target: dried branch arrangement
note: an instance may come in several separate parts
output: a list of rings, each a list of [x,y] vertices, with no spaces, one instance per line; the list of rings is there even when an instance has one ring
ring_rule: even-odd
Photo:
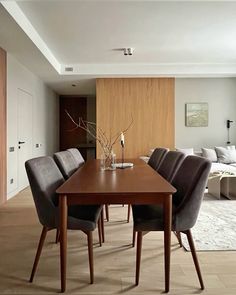
[[[117,142],[119,139],[121,135],[121,133],[125,134],[129,129],[133,123],[133,117],[131,117],[131,121],[127,127],[128,128],[126,128],[120,132],[115,134],[115,135],[108,138],[104,131],[100,128],[98,127],[96,131],[96,123],[83,120],[80,116],[79,121],[77,123],[67,110],[65,110],[66,113],[75,126],[74,128],[69,131],[71,131],[76,130],[74,129],[80,128],[84,130],[94,139],[99,143],[101,147],[106,158],[108,158],[112,155],[113,151],[113,147]]]

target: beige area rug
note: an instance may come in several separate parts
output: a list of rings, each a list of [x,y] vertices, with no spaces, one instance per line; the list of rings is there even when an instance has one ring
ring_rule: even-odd
[[[192,230],[192,234],[194,239],[195,245],[197,251],[223,251],[236,250],[236,200],[204,200],[201,207],[198,219],[196,224]],[[185,235],[182,234],[184,248],[189,251],[188,243]]]

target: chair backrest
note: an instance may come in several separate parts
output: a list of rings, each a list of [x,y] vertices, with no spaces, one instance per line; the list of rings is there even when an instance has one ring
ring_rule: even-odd
[[[70,151],[62,151],[54,154],[54,159],[60,170],[64,178],[67,179],[77,170],[77,166],[73,156]]]
[[[66,150],[69,151],[72,155],[74,158],[77,168],[78,168],[83,165],[85,161],[80,152],[77,148],[71,148]]]
[[[204,158],[196,156],[187,156],[182,163],[176,174],[173,179],[172,184],[178,191],[173,195],[174,213],[173,219],[175,226],[175,230],[186,230],[192,228],[196,222],[202,200],[206,186],[207,181],[211,166],[211,162]]]
[[[39,219],[40,223],[44,226],[51,228],[55,227],[56,206],[58,206],[58,200],[57,196],[55,192],[58,187],[65,181],[59,169],[54,161],[51,157],[39,157],[26,161],[25,166],[33,196],[34,201]]]
[[[153,152],[148,162],[148,166],[149,165],[155,170],[157,170],[168,151],[168,149],[166,148],[156,148]]]
[[[169,151],[161,162],[159,167],[157,170],[157,172],[163,176],[166,180],[170,182],[172,181],[174,176],[182,163],[185,157],[185,156],[183,153],[175,151]]]

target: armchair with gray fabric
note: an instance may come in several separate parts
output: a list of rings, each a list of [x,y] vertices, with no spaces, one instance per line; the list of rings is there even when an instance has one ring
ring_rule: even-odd
[[[32,282],[34,277],[41,253],[47,232],[50,230],[59,228],[59,220],[58,197],[56,194],[56,189],[65,182],[62,174],[54,161],[51,157],[41,157],[29,160],[25,164],[26,170],[30,184],[31,189],[39,220],[43,227],[36,255],[32,271],[30,278],[30,282]],[[93,238],[92,233],[96,228],[97,222],[98,224],[100,246],[101,244],[101,222],[100,215],[103,207],[99,205],[74,205],[68,207],[68,229],[75,230],[81,230],[87,235],[90,272],[90,281],[92,284],[94,280],[93,257]]]
[[[178,170],[182,163],[185,157],[185,156],[183,153],[175,151],[168,151],[165,156],[163,160],[161,162],[159,166],[156,170],[159,174],[163,176],[168,182],[172,182],[173,179]]]
[[[173,197],[172,226],[172,231],[176,232],[179,239],[180,239],[180,233],[186,234],[189,243],[195,266],[198,276],[201,288],[204,289],[204,285],[200,270],[200,269],[191,233],[191,229],[194,225],[197,219],[211,166],[211,162],[206,159],[194,156],[189,156],[185,158],[173,179],[172,184],[177,190]],[[139,285],[139,280],[141,256],[142,240],[144,233],[151,231],[164,231],[164,218],[163,207],[156,205],[133,205],[132,207],[134,224],[134,232],[138,232],[137,241],[136,276],[136,285]]]
[[[85,161],[80,152],[77,148],[71,148],[66,150],[71,153],[74,158],[76,165],[77,169],[82,166],[85,162]]]
[[[156,148],[151,155],[150,160],[149,158],[148,165],[149,165],[155,170],[157,170],[159,167],[161,163],[161,162],[164,158],[168,151],[168,149],[166,148]]]
[[[157,170],[159,167],[164,158],[168,151],[168,149],[166,148],[156,148],[152,153],[152,154],[149,160],[148,161],[148,165],[149,165],[155,170]],[[128,204],[127,221],[128,223],[130,220],[130,216],[131,206],[132,205]]]
[[[76,161],[74,158],[74,157],[71,152],[67,151],[59,151],[61,152],[54,153],[53,157],[64,178],[67,179],[78,169],[76,162]]]

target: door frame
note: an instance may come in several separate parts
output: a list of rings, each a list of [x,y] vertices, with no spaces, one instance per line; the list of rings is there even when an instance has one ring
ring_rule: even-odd
[[[6,166],[7,160],[7,147],[6,149],[7,143],[7,130],[6,132],[7,124],[7,103],[6,86],[7,64],[7,54],[5,50],[3,50],[0,46],[0,123],[1,127],[0,134],[0,143],[1,141],[0,148],[0,205],[6,202],[7,198],[7,192],[6,188],[7,178],[7,164]]]
[[[19,131],[19,103],[20,93],[24,93],[31,97],[31,104],[29,112],[31,115],[31,133],[29,141],[31,141],[30,155],[28,155],[27,160],[31,158],[32,158],[33,154],[33,94],[23,89],[18,87],[17,90],[17,190],[18,192],[26,188],[29,185],[25,186],[20,184],[20,179],[19,175],[23,172],[22,169],[20,172],[20,167],[19,163],[20,159],[19,142],[19,140],[23,140],[20,138]],[[25,170],[23,171],[26,173]]]

